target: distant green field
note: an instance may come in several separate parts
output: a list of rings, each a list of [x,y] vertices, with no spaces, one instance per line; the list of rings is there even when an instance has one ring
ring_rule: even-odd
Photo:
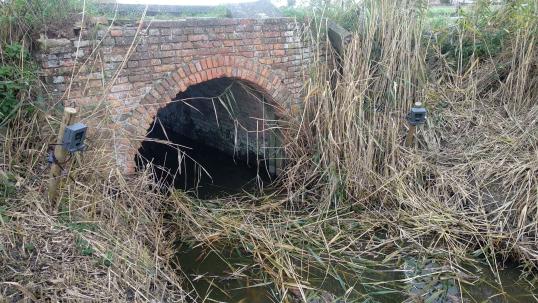
[[[433,17],[449,17],[455,15],[457,11],[457,8],[453,6],[433,6],[435,7],[431,7],[428,11],[428,17],[432,18]]]
[[[174,12],[168,11],[148,11],[146,17],[148,19],[167,20],[171,20],[185,18],[223,18],[230,17],[228,9],[224,6],[216,6],[210,9],[198,11],[196,10],[191,10],[187,9]],[[91,10],[94,15],[104,15],[111,19],[116,15],[116,20],[137,20],[144,14],[144,6],[139,6],[125,7],[125,6],[116,13],[115,11],[106,6],[98,7],[100,6],[94,6]]]
[[[454,6],[434,6],[430,7],[427,13],[427,19],[426,17],[427,22],[431,28],[437,28],[444,27],[448,24],[453,23],[455,19],[452,18],[458,16],[458,8]]]

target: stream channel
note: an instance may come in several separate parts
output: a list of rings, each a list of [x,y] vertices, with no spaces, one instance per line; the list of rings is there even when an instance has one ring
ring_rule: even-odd
[[[445,268],[434,261],[416,256],[401,257],[399,262],[387,263],[380,260],[366,260],[358,258],[357,268],[341,268],[335,266],[330,270],[310,266],[306,269],[298,265],[298,269],[308,285],[317,291],[306,291],[307,302],[428,302],[432,303],[453,302],[538,302],[538,286],[522,278],[523,271],[516,264],[509,264],[496,275],[491,271],[486,262],[477,260],[466,269],[478,278],[472,283],[459,283]],[[188,280],[186,287],[206,302],[303,302],[297,293],[283,298],[269,278],[255,262],[251,254],[238,247],[230,247],[220,248],[218,252],[200,245],[194,246],[178,241],[177,263]],[[247,191],[254,191],[260,184],[267,183],[268,178],[257,178],[256,175],[265,175],[255,167],[241,164],[229,156],[212,148],[189,140],[177,134],[167,133],[168,138],[175,142],[191,148],[186,150],[188,156],[205,167],[211,168],[209,177],[197,170],[191,159],[181,161],[184,169],[183,173],[167,179],[178,189],[186,190],[199,199],[208,199]],[[152,158],[155,164],[170,168],[179,167],[177,151],[173,148],[159,143],[144,142],[142,154],[148,158]],[[161,131],[157,137],[165,138]],[[160,177],[167,175],[157,172]]]
[[[310,268],[302,272],[309,286],[317,291],[306,291],[307,302],[317,303],[328,302],[428,302],[432,303],[481,302],[516,302],[521,303],[538,302],[538,288],[520,277],[522,271],[513,264],[499,271],[500,284],[485,262],[468,267],[479,279],[472,284],[459,284],[442,266],[436,265],[434,261],[424,260],[417,262],[414,258],[410,257],[401,264],[385,264],[378,266],[369,263],[367,270],[354,270],[347,268],[338,268],[329,273],[319,268]],[[298,295],[288,296],[286,301],[255,263],[250,255],[237,248],[223,249],[218,252],[197,247],[193,248],[186,245],[179,245],[177,260],[181,266],[183,273],[189,277],[190,287],[207,302],[303,302]],[[241,272],[241,275],[234,275],[233,272]]]

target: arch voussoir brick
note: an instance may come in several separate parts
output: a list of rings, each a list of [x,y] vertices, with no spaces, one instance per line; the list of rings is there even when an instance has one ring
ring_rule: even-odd
[[[186,91],[189,86],[224,77],[233,78],[244,81],[263,91],[270,99],[271,103],[280,111],[288,106],[290,93],[283,83],[282,78],[276,73],[272,72],[270,67],[259,63],[254,60],[240,56],[213,56],[183,64],[173,71],[163,80],[156,82],[148,93],[147,92],[138,105],[146,108],[143,112],[144,117],[131,117],[129,121],[131,131],[136,139],[130,146],[126,152],[126,158],[133,163],[126,163],[125,167],[128,173],[135,169],[134,160],[141,143],[140,136],[144,136],[146,131],[150,128],[159,109],[170,103],[177,94]]]

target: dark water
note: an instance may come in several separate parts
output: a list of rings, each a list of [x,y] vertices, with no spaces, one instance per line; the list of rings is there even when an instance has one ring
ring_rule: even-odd
[[[245,192],[254,192],[270,182],[271,178],[263,165],[257,164],[255,155],[249,155],[248,164],[246,158],[235,157],[198,141],[194,141],[180,134],[166,130],[166,135],[161,128],[156,127],[150,134],[151,138],[173,142],[180,146],[173,146],[158,142],[146,141],[141,146],[140,153],[145,159],[138,159],[139,167],[148,162],[153,162],[157,168],[156,174],[158,178],[167,184],[189,192],[201,199],[207,199]]]
[[[469,268],[478,278],[471,284],[464,283],[460,284],[444,268],[427,259],[419,261],[410,256],[403,264],[383,264],[378,260],[357,261],[356,269],[336,267],[330,270],[310,266],[301,271],[305,284],[317,290],[307,292],[307,302],[428,302],[432,303],[471,302],[512,302],[516,303],[537,302],[538,294],[537,285],[533,285],[521,278],[521,270],[515,266],[503,269],[499,272],[500,284],[498,279],[484,263],[478,263]],[[189,285],[201,298],[206,298],[208,302],[283,302],[284,298],[280,296],[269,279],[253,260],[251,255],[237,248],[220,248],[218,253],[198,247],[192,248],[184,244],[180,248],[176,258],[183,272],[192,281]],[[296,296],[287,296],[287,302],[303,302]],[[297,268],[305,265],[298,263]]]
[[[247,254],[243,253],[238,249],[224,249],[218,253],[210,250],[206,250],[199,248],[191,248],[186,245],[180,245],[177,260],[181,266],[181,270],[190,280],[190,288],[196,291],[199,297],[204,298],[206,297],[213,301],[222,302],[269,302],[276,301],[276,297],[271,284],[264,283],[263,275],[259,269],[253,266],[252,260]]]

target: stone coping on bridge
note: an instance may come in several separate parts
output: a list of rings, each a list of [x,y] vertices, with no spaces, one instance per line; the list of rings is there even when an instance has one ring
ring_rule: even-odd
[[[156,19],[148,18],[141,20],[136,18],[124,19],[118,19],[114,20],[106,17],[100,17],[94,21],[90,21],[90,23],[98,23],[104,25],[110,25],[119,27],[124,26],[135,25],[150,26],[158,28],[174,27],[179,26],[216,26],[239,25],[257,25],[262,26],[280,24],[284,23],[288,24],[292,22],[298,24],[305,24],[305,19],[294,17],[278,17],[256,18],[236,18],[214,17],[180,17],[168,19]]]
[[[228,25],[251,24],[265,25],[286,23],[293,22],[301,23],[305,22],[295,17],[279,17],[257,18],[233,18],[211,17],[184,17],[186,18],[168,19],[170,20],[164,19],[141,20],[131,19],[137,24],[143,23],[147,25],[152,24],[163,27],[175,25],[187,22],[189,25],[212,26],[224,26]]]

